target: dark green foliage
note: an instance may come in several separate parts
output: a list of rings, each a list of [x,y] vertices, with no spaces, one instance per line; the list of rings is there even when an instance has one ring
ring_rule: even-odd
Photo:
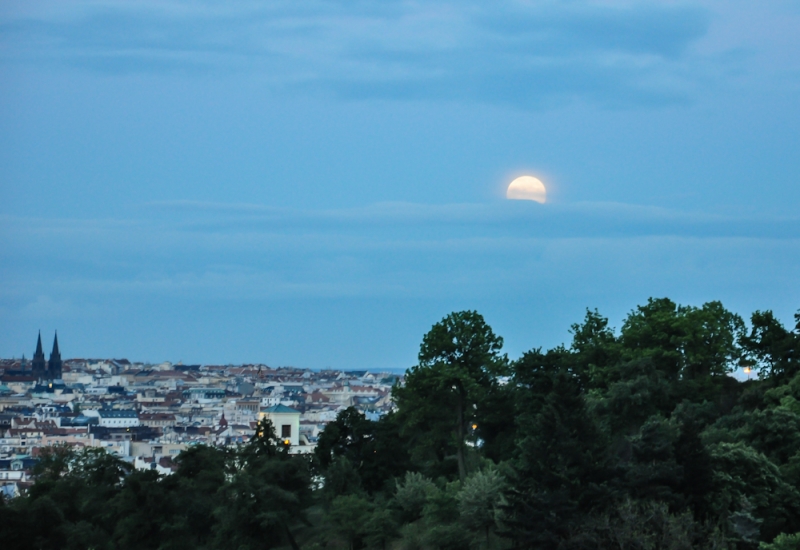
[[[477,435],[469,429],[476,421],[476,410],[480,409],[486,395],[497,384],[495,376],[505,373],[506,359],[499,354],[504,340],[494,334],[481,315],[473,311],[463,311],[451,314],[438,323],[424,336],[419,353],[419,364],[408,371],[405,386],[395,388],[393,395],[398,406],[404,434],[409,436],[413,459],[417,465],[435,475],[452,476],[449,460],[463,482],[467,474],[466,445],[468,439],[474,440]]]
[[[387,487],[393,478],[401,476],[410,468],[410,459],[406,442],[400,433],[400,427],[396,415],[392,413],[385,415],[376,422],[367,420],[363,413],[351,407],[340,412],[335,421],[328,424],[319,439],[315,452],[316,461],[319,469],[326,479],[325,492],[333,497],[354,492],[353,486],[372,494]]]
[[[468,477],[457,496],[459,518],[466,529],[484,535],[488,546],[490,533],[497,525],[501,517],[501,507],[506,504],[504,494],[506,488],[506,481],[496,469],[492,468],[476,472]]]
[[[18,498],[0,509],[0,535],[6,548],[116,548],[121,549],[260,548],[279,545],[292,539],[291,530],[311,502],[310,476],[307,462],[290,456],[276,442],[270,426],[263,424],[259,436],[237,452],[202,446],[193,447],[178,456],[178,472],[165,478],[152,471],[131,471],[130,466],[99,448],[76,452],[58,446],[48,450],[37,467],[38,480],[25,497]]]
[[[573,338],[571,349],[576,371],[582,382],[590,387],[605,387],[613,381],[614,374],[608,367],[619,363],[622,348],[612,329],[608,328],[608,319],[601,316],[597,310],[593,311],[587,311],[583,324],[572,324],[571,331]]]
[[[759,550],[800,550],[800,533],[796,533],[794,534],[782,534],[777,536],[771,544],[762,542],[759,547]]]
[[[712,457],[710,451],[703,443],[701,437],[702,424],[698,417],[691,414],[691,410],[677,408],[672,417],[680,424],[680,434],[675,444],[675,458],[682,471],[682,479],[678,489],[683,496],[685,505],[694,512],[694,516],[697,520],[705,522],[713,519],[711,504],[707,497],[714,490]]]
[[[157,483],[158,477],[157,472],[151,471],[140,472],[136,471],[127,477],[123,488],[108,504],[119,519],[114,526],[112,537],[121,548],[158,548],[162,535],[162,518],[170,512],[167,492],[162,484]]]
[[[684,473],[683,467],[678,463],[676,456],[676,447],[680,434],[680,426],[661,417],[656,416],[651,418],[641,426],[639,434],[630,438],[632,454],[631,462],[626,473],[626,480],[629,493],[633,498],[640,499],[650,498],[669,504],[675,509],[682,504],[682,496],[679,491],[683,481]]]
[[[256,434],[229,466],[227,482],[217,492],[218,505],[214,510],[214,516],[217,521],[213,542],[214,548],[228,548],[232,549],[277,547],[287,542],[294,545],[292,526],[303,517],[304,510],[311,504],[311,482],[309,465],[303,458],[289,456],[287,447],[278,440],[271,424],[266,418],[257,427]]]
[[[517,390],[512,384],[501,385],[493,384],[485,393],[479,408],[475,410],[474,422],[470,428],[470,435],[477,441],[481,441],[481,450],[483,456],[497,463],[506,460],[510,460],[514,455],[516,444],[517,427],[516,422],[516,406],[515,402]]]
[[[718,443],[709,447],[712,460],[714,491],[708,495],[713,509],[718,517],[732,516],[738,513],[747,512],[760,521],[760,534],[766,540],[770,540],[782,532],[787,532],[800,525],[800,492],[784,480],[779,468],[765,456],[743,443]]]
[[[548,350],[533,349],[511,363],[501,353],[502,341],[475,311],[449,314],[423,337],[418,363],[394,389],[397,411],[371,422],[355,408],[345,409],[323,431],[312,459],[292,456],[265,420],[248,444],[235,450],[195,446],[177,456],[178,471],[168,477],[136,470],[104,451],[53,447],[44,452],[35,470],[36,482],[24,496],[0,503],[0,539],[4,548],[188,549],[325,548],[492,549],[496,548],[676,550],[689,549],[786,550],[800,547],[800,312],[791,331],[768,312],[755,312],[749,325],[714,301],[695,308],[663,299],[652,299],[630,313],[617,334],[597,311],[588,311],[583,321],[572,326],[573,343]],[[726,375],[739,366],[751,366],[759,375],[744,383]]]
[[[621,339],[625,355],[632,358],[650,357],[658,370],[671,380],[723,375],[735,365],[741,355],[737,343],[744,329],[744,324],[740,317],[725,310],[719,302],[708,302],[700,308],[677,305],[669,299],[651,299],[645,306],[641,306],[631,313],[622,328]]]
[[[2,515],[8,517],[8,525],[4,517],[0,517],[0,538],[10,548],[80,548],[83,541],[102,547],[111,545],[116,519],[108,504],[121,490],[123,480],[131,469],[129,465],[99,449],[91,448],[77,453],[66,447],[54,446],[43,450],[42,457],[35,470],[38,479],[26,497],[15,499],[2,509]],[[10,531],[6,537],[5,529]]]
[[[795,316],[796,325],[794,331],[789,331],[776,319],[771,311],[756,311],[751,318],[751,329],[748,335],[742,335],[740,341],[742,346],[756,368],[763,377],[768,377],[774,382],[781,382],[789,379],[800,373],[800,311]]]
[[[371,513],[363,527],[363,532],[364,540],[369,547],[384,549],[397,537],[398,523],[393,512],[382,503],[378,503],[373,509]]]
[[[676,383],[670,381],[665,373],[658,370],[651,358],[643,358],[629,361],[620,365],[615,369],[619,378],[604,389],[595,392],[593,404],[595,413],[602,419],[607,430],[616,437],[622,437],[634,434],[640,425],[653,415],[669,415],[676,402]]]
[[[321,493],[323,498],[326,502],[330,502],[340,496],[351,495],[360,495],[364,492],[359,474],[355,466],[347,457],[342,456],[334,459],[334,461],[326,468],[324,476],[324,482]]]
[[[522,545],[556,549],[581,520],[583,516],[607,504],[610,497],[606,441],[597,423],[589,415],[578,378],[565,370],[546,373],[538,372],[531,390],[540,394],[534,402],[534,406],[521,412],[519,435],[519,453],[516,463],[516,476],[512,481],[506,522],[511,528],[510,534]],[[547,375],[547,384],[542,378]],[[550,390],[543,394],[544,387]]]
[[[320,435],[315,454],[324,471],[338,457],[345,457],[351,462],[359,463],[363,459],[366,447],[373,437],[373,423],[367,420],[364,415],[353,406],[340,412],[335,420],[327,425],[325,431]]]
[[[691,550],[702,546],[702,533],[689,512],[675,514],[671,513],[667,505],[656,501],[638,501],[626,500],[616,507],[598,516],[590,517],[576,529],[564,543],[564,547],[577,549],[604,548],[620,548],[642,550]],[[721,546],[710,546],[717,549]]]
[[[188,548],[192,543],[202,547],[211,537],[213,524],[210,520],[217,505],[216,494],[226,483],[225,474],[230,455],[218,449],[202,446],[193,446],[179,455],[177,461],[179,466],[177,472],[162,481],[171,495],[173,513],[166,517],[170,519],[165,526],[165,530],[172,535],[170,539],[175,548]],[[186,540],[186,547],[180,544]]]
[[[372,507],[370,502],[362,496],[353,494],[336,497],[332,502],[327,518],[332,531],[347,541],[350,550],[354,550],[362,547],[367,525],[371,516]]]
[[[569,349],[532,350],[514,364],[513,390],[517,392],[515,427],[517,449],[506,509],[506,534],[519,545],[540,548],[626,546],[605,537],[613,531],[638,532],[639,516],[661,517],[662,529],[681,547],[753,544],[800,526],[796,508],[800,461],[798,415],[800,382],[786,377],[793,370],[795,335],[770,324],[771,340],[757,330],[747,338],[742,320],[714,301],[699,308],[679,306],[664,298],[639,307],[630,314],[617,338],[597,312],[588,312],[582,325],[573,325],[573,343]],[[736,367],[753,348],[761,350],[758,359],[769,363],[774,378],[744,384],[724,375]],[[609,513],[626,497],[635,501],[626,521]],[[655,543],[630,547],[673,547]],[[605,535],[597,535],[603,521]]]

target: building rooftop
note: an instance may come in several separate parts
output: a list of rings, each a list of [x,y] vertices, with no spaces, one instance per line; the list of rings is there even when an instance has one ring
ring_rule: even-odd
[[[103,418],[138,418],[137,412],[134,410],[117,410],[99,409],[98,414]]]
[[[302,414],[298,410],[291,408],[281,404],[277,404],[272,406],[261,409],[261,412],[270,413],[289,413]]]

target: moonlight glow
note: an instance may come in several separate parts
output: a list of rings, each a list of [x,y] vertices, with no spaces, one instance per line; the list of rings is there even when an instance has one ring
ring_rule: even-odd
[[[507,199],[516,200],[530,200],[545,204],[546,198],[546,190],[544,184],[537,178],[529,176],[522,176],[512,181],[508,187],[506,195]]]

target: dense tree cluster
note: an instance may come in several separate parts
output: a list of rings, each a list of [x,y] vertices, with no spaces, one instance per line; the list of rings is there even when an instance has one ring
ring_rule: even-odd
[[[794,328],[786,328],[769,312],[754,312],[748,324],[715,301],[699,307],[680,306],[667,299],[652,299],[631,312],[617,333],[596,310],[572,327],[572,344],[548,350],[533,349],[514,361],[502,354],[503,341],[475,311],[452,313],[424,335],[417,364],[394,391],[397,411],[371,422],[355,409],[344,410],[324,431],[311,460],[289,456],[265,424],[252,442],[237,451],[198,447],[180,455],[178,473],[162,478],[151,472],[132,472],[115,458],[93,450],[77,454],[56,448],[42,460],[31,492],[0,507],[0,540],[9,548],[254,548],[271,547],[384,548],[691,549],[800,549],[800,312]],[[729,374],[744,367],[753,378],[741,382]]]
[[[135,471],[126,463],[100,449],[93,448],[77,452],[67,447],[49,447],[36,467],[36,481],[26,495],[0,504],[0,544],[6,549],[176,549],[217,548],[223,549],[297,547],[293,532],[305,520],[304,513],[312,503],[312,486],[308,464],[290,457],[287,447],[276,438],[271,424],[266,419],[259,424],[256,436],[245,446],[235,451],[204,446],[193,447],[177,456],[179,467],[174,475],[161,476],[155,471]]]

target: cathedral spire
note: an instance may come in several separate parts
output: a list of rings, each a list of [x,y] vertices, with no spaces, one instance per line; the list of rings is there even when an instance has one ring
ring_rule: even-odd
[[[40,379],[45,377],[47,367],[44,354],[42,349],[41,336],[41,332],[39,332],[36,349],[31,365],[32,373],[33,376]]]
[[[60,360],[60,354],[58,346],[57,332],[56,330],[54,340],[53,349],[51,353],[51,358],[54,356],[58,356]]]
[[[62,375],[62,364],[61,355],[59,351],[57,336],[57,331],[54,340],[53,347],[48,364],[47,371],[48,369],[47,378],[53,380],[61,379]]]

